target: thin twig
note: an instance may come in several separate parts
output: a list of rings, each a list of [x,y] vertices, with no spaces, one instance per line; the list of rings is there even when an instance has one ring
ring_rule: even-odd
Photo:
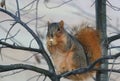
[[[34,0],[32,1],[22,8],[19,10],[23,10],[24,9],[35,2],[36,1],[38,0]]]
[[[20,17],[20,13],[19,4],[18,0],[16,0],[17,8],[17,13],[19,19]]]
[[[4,75],[0,76],[2,78],[14,75],[18,73],[20,73],[24,71],[25,70],[19,70],[21,71],[17,71]]]
[[[112,5],[108,0],[106,0],[108,4],[105,4],[114,10],[116,11],[120,11],[120,8]]]
[[[29,47],[31,47],[33,40],[34,42],[34,37],[30,42]]]
[[[11,60],[18,62],[22,62],[30,64],[36,64],[34,62],[26,61],[17,59],[17,58],[5,55],[4,53],[3,56]]]
[[[16,22],[14,23],[12,24],[14,25],[12,25],[7,33],[5,40],[6,41],[9,34],[12,29],[15,25],[16,24],[18,23]]]
[[[73,0],[69,0],[67,1],[62,3],[56,6],[51,6],[51,7],[46,4],[48,2],[44,1],[44,6],[45,4],[46,8],[50,9],[57,8],[63,6],[63,5],[68,3],[72,1]]]
[[[6,19],[1,21],[0,22],[1,23],[8,21],[15,21],[11,19]]]
[[[38,24],[38,8],[39,0],[37,0],[36,3],[36,18],[35,29],[37,36],[39,36],[38,29],[37,30]]]
[[[19,29],[13,36],[8,37],[0,39],[1,41],[4,40],[4,41],[10,39],[14,38],[20,31]],[[14,43],[15,43],[15,42],[14,41]]]
[[[43,80],[44,81],[45,81],[47,77],[45,76]]]
[[[14,42],[18,45],[24,46],[21,44],[23,43],[21,43],[17,40],[14,38],[9,39],[13,42]],[[4,27],[1,26],[0,29],[1,29],[6,33],[8,33],[8,30]],[[11,33],[9,33],[9,36],[12,37]],[[16,32],[16,34],[17,34],[17,33]]]
[[[33,55],[22,61],[24,62],[29,60],[34,56],[38,54],[37,52],[37,54],[33,54]]]
[[[91,8],[94,4],[95,5],[96,0],[92,3]]]
[[[37,19],[38,20],[43,18],[44,17],[46,16],[42,16],[40,17],[34,18],[26,22],[26,24],[27,24]]]
[[[26,81],[29,81],[34,78],[41,76],[39,75],[35,75],[31,77]]]
[[[36,81],[40,81],[39,80],[42,75],[43,74],[39,75],[37,79],[36,80]]]
[[[112,64],[111,70],[108,76],[109,78],[107,79],[110,79],[111,73],[112,75],[112,70],[115,64]],[[115,63],[116,59],[115,60],[114,58],[113,63]]]

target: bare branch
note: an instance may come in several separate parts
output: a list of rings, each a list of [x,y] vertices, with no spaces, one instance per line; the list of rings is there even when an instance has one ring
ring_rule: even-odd
[[[65,77],[70,75],[79,73],[79,74],[88,72],[89,71],[93,71],[108,72],[113,72],[120,73],[120,69],[114,69],[113,66],[109,69],[99,68],[94,68],[94,67],[97,63],[102,62],[107,60],[112,59],[116,60],[120,55],[120,53],[118,53],[115,55],[111,55],[103,57],[102,57],[94,62],[95,63],[90,64],[88,67],[84,68],[79,68],[74,70],[70,72],[68,72],[58,75],[56,75],[56,73],[50,58],[46,52],[41,41],[39,37],[40,34],[38,34],[39,32],[37,31],[38,27],[38,19],[42,18],[45,16],[39,17],[38,14],[38,5],[40,0],[32,0],[31,2],[27,3],[27,5],[20,9],[19,8],[19,4],[18,0],[16,0],[17,8],[17,10],[16,14],[18,15],[15,15],[11,12],[8,11],[1,8],[0,7],[0,11],[8,15],[14,19],[8,19],[1,21],[0,22],[0,23],[8,21],[15,21],[8,31],[4,32],[7,33],[6,38],[0,39],[0,52],[2,48],[9,48],[23,50],[35,52],[37,52],[37,54],[34,54],[24,60],[23,61],[23,62],[27,61],[33,57],[35,55],[36,60],[39,62],[41,62],[40,61],[37,55],[38,54],[40,53],[44,57],[48,64],[49,68],[49,70],[47,70],[37,67],[31,65],[21,64],[4,65],[0,65],[0,72],[4,72],[9,71],[16,70],[20,69],[21,71],[28,70],[30,70],[39,73],[39,75],[36,75],[32,77],[27,80],[28,81],[34,78],[38,78],[35,80],[38,81],[39,79],[42,75],[42,74],[46,77],[43,77],[43,81],[45,81],[48,76],[52,81],[58,81],[61,79],[59,78]],[[19,31],[14,35],[10,35],[11,31],[15,24],[17,24],[17,23],[21,25],[23,27],[31,34],[33,38],[29,43],[29,47],[25,47],[19,44],[16,44],[15,40],[14,42],[13,40],[13,44],[10,44],[3,40],[11,39],[10,40],[16,36]],[[36,6],[34,10],[35,10],[35,18],[28,20],[28,22],[24,22],[19,18],[23,15],[20,12],[23,10],[28,9],[28,14],[29,12],[29,11],[33,9],[35,3],[35,7]],[[68,1],[60,0],[63,1],[63,2],[56,6],[48,5],[47,3],[51,0],[44,0],[44,5],[48,8],[50,9],[59,7],[73,0],[66,0]],[[119,39],[120,38],[120,34],[110,37],[108,37],[108,44],[115,40]],[[35,28],[36,32],[32,32],[34,31],[28,26],[28,24],[33,21],[36,21],[35,25],[36,29]],[[107,2],[108,3],[104,4],[110,7],[115,10],[120,10],[118,7],[114,6],[107,0]],[[40,48],[32,48],[31,45],[33,42],[34,39],[37,43],[39,47]],[[110,47],[109,49],[115,48],[119,48],[120,46],[115,46],[117,47]],[[114,65],[116,64],[120,64],[120,63],[115,63],[115,61],[112,63],[110,63]],[[105,13],[100,13],[104,16],[107,16],[103,14]],[[16,74],[18,72],[16,72],[12,74]],[[93,6],[95,2],[91,5]],[[104,53],[102,54],[106,54],[108,53]],[[27,8],[30,7],[29,9]],[[10,37],[7,36],[9,35]],[[4,1],[6,0],[2,0]],[[4,4],[3,6],[5,6]],[[110,64],[109,62],[108,64]],[[25,13],[26,15],[26,12]],[[23,14],[24,16],[24,13]]]
[[[1,41],[4,40],[11,39],[15,37],[20,31],[19,29],[15,34],[15,35],[9,37],[5,36],[7,37],[5,38],[0,39]],[[14,40],[13,42],[15,43]]]
[[[19,4],[18,0],[16,0],[17,8],[17,13],[19,19],[20,17],[20,13]]]
[[[30,42],[29,47],[31,47],[32,43],[34,40],[33,38]]]
[[[31,56],[24,60],[23,61],[23,62],[27,61],[33,57],[34,56],[38,56],[36,55],[40,53],[35,53],[37,54],[34,54]],[[39,61],[38,63],[40,63]]]
[[[17,22],[13,23],[13,25],[12,25],[7,33],[5,40],[5,42],[10,32],[14,26],[14,25],[18,23],[15,23]]]
[[[27,81],[29,81],[34,78],[42,76],[40,75],[42,74],[38,75],[35,75],[29,78]]]
[[[8,76],[15,75],[15,74],[23,72],[25,70],[18,70],[20,71],[16,71],[5,75],[0,76],[1,77],[3,78]]]
[[[22,45],[23,47],[22,43],[21,43],[17,40],[14,38],[19,32],[21,30],[17,30],[19,31],[15,34],[13,35],[10,34],[12,33],[9,33],[9,36],[11,36],[6,39],[10,39],[10,40],[18,45]],[[8,33],[8,30],[4,27],[1,26],[0,28],[5,32]],[[5,38],[1,38],[3,39],[0,39],[1,41],[4,40],[5,40]]]
[[[71,76],[70,75],[79,73],[79,74],[88,72],[89,71],[94,70],[98,70],[103,71],[101,70],[105,71],[109,71],[118,72],[119,74],[120,70],[116,70],[106,69],[101,68],[103,69],[94,69],[94,67],[96,64],[101,62],[105,60],[112,59],[117,59],[120,55],[120,53],[118,53],[114,55],[110,55],[103,57],[102,57],[98,59],[94,62],[85,68],[79,68],[75,70],[58,75],[61,77]]]
[[[46,8],[51,9],[61,7],[63,5],[68,3],[72,1],[73,0],[69,0],[65,2],[63,1],[64,2],[56,6],[51,6],[51,7],[47,5],[48,1],[49,0],[45,1],[47,0],[44,0],[44,6],[45,4]]]
[[[113,47],[109,47],[108,49],[120,48],[120,46],[111,46]]]
[[[44,17],[46,16],[42,16],[40,17],[34,18],[26,22],[26,24],[27,24],[35,20],[38,20],[43,18]]]
[[[22,10],[34,3],[34,2],[38,0],[33,0],[33,1],[27,4],[27,5],[20,9],[21,10]]]
[[[115,64],[112,64],[111,70],[108,76],[109,78],[107,79],[110,79],[110,77],[112,73],[113,68]],[[113,63],[115,63],[116,59],[115,60],[114,58]]]
[[[115,35],[110,37],[108,37],[108,44],[109,44],[113,41],[118,40],[116,39],[120,39],[120,34]]]
[[[0,23],[7,21],[15,21],[11,19],[8,19],[0,21]]]
[[[107,0],[106,0],[108,4],[105,4],[114,10],[116,11],[120,11],[120,8],[116,6],[114,6]]]
[[[0,44],[5,46],[6,47],[12,48],[13,49],[17,49],[29,51],[32,51],[41,53],[43,51],[40,49],[38,49],[26,47],[18,46],[9,44],[5,42],[0,41]]]
[[[23,64],[12,64],[10,65],[0,65],[0,72],[4,72],[14,70],[21,69],[34,71],[35,72],[44,74],[44,75],[49,77],[50,79],[54,78],[52,77],[55,76],[53,72],[52,74],[50,71],[45,70],[41,68],[36,67],[31,65]]]
[[[44,81],[46,80],[46,75],[43,80]]]
[[[39,81],[39,78],[43,75],[39,75],[37,79],[35,80],[38,81]]]
[[[37,36],[39,36],[40,38],[38,31],[37,32],[38,22],[38,8],[39,0],[37,0],[36,3],[36,18],[35,29]]]
[[[0,8],[0,11],[7,14],[7,15],[11,16],[14,20],[25,28],[34,38],[38,44],[38,45],[40,49],[38,49],[43,51],[40,51],[43,55],[48,64],[49,68],[50,71],[55,72],[55,70],[50,58],[49,57],[45,50],[41,41],[37,35],[29,28],[31,27],[27,27],[29,26],[22,21],[16,16],[10,12]]]

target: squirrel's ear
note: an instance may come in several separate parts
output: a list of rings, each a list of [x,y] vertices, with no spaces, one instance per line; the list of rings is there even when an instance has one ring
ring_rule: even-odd
[[[62,19],[59,23],[60,28],[61,27],[64,27],[64,21]]]
[[[50,23],[49,20],[47,24],[49,27]]]

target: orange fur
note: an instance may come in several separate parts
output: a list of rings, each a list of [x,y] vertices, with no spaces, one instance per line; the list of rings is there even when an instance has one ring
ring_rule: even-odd
[[[80,43],[84,49],[84,50],[81,48],[80,50],[76,48],[80,48],[76,46],[80,44],[76,43],[75,38],[70,38],[74,40],[71,40],[67,38],[68,34],[65,34],[66,31],[62,31],[64,30],[63,28],[64,23],[62,20],[59,25],[59,26],[63,27],[61,29],[61,31],[56,32],[52,31],[53,29],[51,29],[49,30],[53,32],[54,36],[52,37],[53,41],[50,41],[51,37],[50,39],[49,33],[50,33],[52,32],[48,32],[47,41],[47,47],[52,57],[56,70],[58,74],[73,70],[81,67],[86,67],[87,65],[85,61],[82,57],[78,57],[80,56],[84,53],[83,51],[85,51],[86,54],[87,52],[88,59],[90,63],[94,62],[96,60],[101,57],[100,39],[100,37],[97,31],[92,28],[88,27],[83,28],[81,29],[77,32],[76,32],[75,36]],[[68,76],[67,78],[71,79],[75,81],[81,81],[85,80],[89,77],[91,77],[91,75],[95,72],[87,72],[87,73],[72,75]],[[68,46],[70,45],[69,49],[67,49],[67,45]],[[99,64],[95,65],[97,66],[97,67],[101,65]],[[82,65],[80,65],[80,64],[82,60]],[[49,26],[50,24],[49,22],[48,24]],[[54,30],[56,29],[58,28],[53,28],[55,29]],[[56,27],[56,23],[55,26],[55,27]],[[55,25],[51,25],[52,26],[53,26]],[[67,42],[68,41],[70,42]]]
[[[77,35],[75,35],[77,39],[78,39],[85,49],[86,53],[87,53],[89,58],[90,58],[90,63],[94,62],[96,60],[101,57],[101,52],[100,41],[100,37],[98,32],[94,29],[90,27],[86,27],[81,29],[75,34]],[[98,64],[97,66],[99,66]]]

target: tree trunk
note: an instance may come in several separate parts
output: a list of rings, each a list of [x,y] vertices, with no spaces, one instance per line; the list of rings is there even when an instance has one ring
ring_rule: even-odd
[[[96,27],[99,32],[100,32],[101,40],[102,55],[103,57],[107,55],[108,53],[107,37],[106,31],[107,27],[106,29],[106,0],[97,0],[95,1],[96,11]],[[96,81],[108,81],[108,72],[99,72],[101,71],[97,72],[96,77]],[[108,69],[108,61],[102,61],[101,67],[100,68]]]

